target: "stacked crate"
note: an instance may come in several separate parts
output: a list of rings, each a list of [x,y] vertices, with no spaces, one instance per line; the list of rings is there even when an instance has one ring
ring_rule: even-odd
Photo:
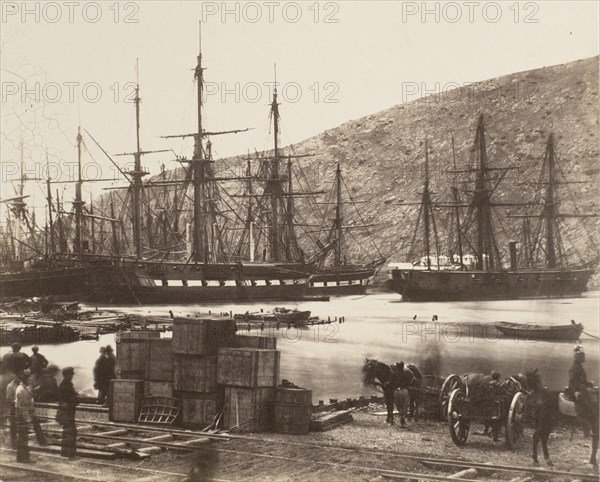
[[[139,331],[134,331],[120,332],[115,335],[116,347],[116,357],[117,361],[116,372],[118,378],[125,379],[144,379],[146,374],[148,353],[148,340],[155,340],[160,338],[160,332],[153,330],[143,330]]]
[[[313,408],[312,403],[312,391],[300,388],[284,388],[280,387],[276,389],[275,401],[273,405],[273,431],[280,433],[297,434],[303,434],[308,433],[312,417]]]
[[[157,339],[147,339],[147,355],[145,375],[144,393],[146,397],[153,396],[160,396],[173,397],[173,372],[172,339],[168,338],[161,338]]]
[[[212,423],[215,417],[221,409],[223,404],[223,389],[217,385],[217,356],[219,347],[232,345],[236,328],[234,320],[230,318],[206,316],[194,318],[175,318],[173,326],[173,387],[175,396],[181,400],[181,419],[183,424],[190,427],[199,427],[203,428]]]
[[[246,348],[228,348],[219,348],[218,355],[218,363],[217,382],[224,387],[224,427],[230,429],[236,427],[242,430],[252,432],[262,432],[270,430],[272,423],[272,407],[279,378],[280,362],[280,352],[274,349]],[[242,336],[237,336],[235,342],[243,342]],[[257,343],[267,343],[261,340]]]
[[[126,423],[137,422],[142,405],[144,394],[144,382],[147,372],[147,361],[151,353],[149,343],[161,342],[159,331],[143,330],[117,333],[115,337],[116,345],[116,374],[119,379],[111,380],[110,395],[109,419],[114,422],[121,422]]]

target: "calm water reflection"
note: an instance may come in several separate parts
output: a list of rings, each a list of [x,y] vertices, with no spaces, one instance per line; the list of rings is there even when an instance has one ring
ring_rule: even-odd
[[[572,359],[573,343],[557,343],[502,339],[490,334],[486,339],[470,336],[468,330],[462,330],[464,322],[481,322],[508,321],[557,325],[569,323],[571,319],[584,324],[585,331],[596,336],[600,335],[598,291],[576,299],[438,303],[402,303],[395,294],[379,294],[363,297],[335,299],[328,303],[320,302],[301,303],[297,305],[323,318],[344,316],[347,323],[317,326],[306,329],[283,329],[274,332],[282,353],[281,377],[313,390],[314,400],[352,397],[373,393],[361,385],[360,367],[367,355],[389,363],[402,360],[419,364],[433,346],[442,353],[442,374],[497,370],[505,377],[530,368],[539,368],[546,384],[555,389],[564,388]],[[92,386],[92,370],[100,345],[114,344],[114,335],[105,335],[98,341],[85,341],[64,345],[43,345],[40,351],[52,362],[62,366],[70,365],[76,368],[75,384],[78,391],[90,390]],[[240,313],[272,308],[278,304],[255,304],[194,306],[126,307],[128,311],[143,314],[166,315],[171,308],[176,315],[211,311],[216,312],[233,310]],[[598,341],[586,335],[581,336],[587,355],[586,370],[590,379],[598,381],[600,353]],[[437,325],[430,322],[435,314],[438,318]],[[29,346],[24,349],[30,355]]]

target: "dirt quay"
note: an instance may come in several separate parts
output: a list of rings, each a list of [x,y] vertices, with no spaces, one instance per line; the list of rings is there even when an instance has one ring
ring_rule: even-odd
[[[515,451],[506,450],[502,438],[497,442],[481,434],[484,425],[473,424],[466,446],[458,448],[451,440],[447,423],[431,421],[408,422],[406,428],[387,425],[384,416],[376,415],[384,410],[383,405],[373,405],[353,411],[354,421],[329,431],[295,436],[271,433],[259,434],[248,434],[248,439],[215,442],[207,448],[213,454],[208,457],[205,450],[199,455],[166,451],[141,461],[118,459],[114,461],[95,461],[81,458],[67,462],[59,457],[34,453],[36,470],[71,474],[76,480],[119,481],[181,481],[189,472],[194,463],[202,465],[210,459],[211,478],[215,480],[298,481],[308,480],[345,481],[370,481],[381,480],[380,469],[426,474],[448,475],[458,472],[459,468],[427,464],[401,455],[407,455],[521,467],[525,470],[534,467],[531,460],[532,428],[527,428]],[[550,439],[549,448],[555,470],[576,473],[595,474],[588,462],[592,440],[583,436],[581,429],[575,431],[573,440],[569,441],[572,429],[566,425],[557,428]],[[60,480],[57,476],[28,473],[18,469],[3,469],[3,480]],[[512,472],[484,473],[480,479],[507,481],[519,474]],[[14,452],[2,451],[2,462],[14,463]],[[573,477],[553,477],[545,480],[571,481]]]

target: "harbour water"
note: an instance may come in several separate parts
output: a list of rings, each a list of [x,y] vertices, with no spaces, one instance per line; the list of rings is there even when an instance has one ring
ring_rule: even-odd
[[[465,323],[477,322],[482,324],[500,321],[553,325],[569,324],[572,320],[583,323],[585,332],[598,337],[600,333],[599,320],[599,292],[587,292],[580,298],[567,299],[434,303],[417,303],[401,302],[396,294],[379,293],[361,297],[338,298],[328,302],[302,302],[294,306],[310,310],[322,319],[344,317],[346,322],[276,330],[251,328],[251,334],[274,334],[278,339],[278,348],[282,351],[281,376],[300,386],[313,389],[313,400],[343,399],[376,393],[361,383],[361,367],[365,357],[374,357],[387,363],[402,361],[419,364],[433,352],[441,355],[440,374],[499,371],[504,378],[531,368],[538,368],[546,385],[553,389],[561,389],[566,385],[573,352],[574,343],[565,343],[499,338],[492,330],[476,335]],[[93,383],[92,370],[100,345],[114,344],[114,335],[104,335],[97,341],[82,341],[65,345],[41,345],[40,350],[50,361],[62,367],[70,365],[76,368],[76,390],[91,393]],[[278,304],[254,304],[186,306],[119,307],[128,312],[167,316],[170,309],[177,316],[211,311],[215,313],[269,310]],[[599,377],[600,343],[592,337],[582,333],[581,342],[585,349],[587,359],[585,366],[589,378],[597,383]],[[247,331],[246,325],[240,324],[238,330]],[[23,351],[30,354],[30,347],[23,347]],[[438,321],[431,322],[435,314]]]

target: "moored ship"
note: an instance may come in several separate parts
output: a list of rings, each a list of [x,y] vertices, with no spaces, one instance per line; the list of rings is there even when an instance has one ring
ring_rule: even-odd
[[[498,182],[492,187],[489,172],[502,169],[488,166],[483,115],[478,122],[474,146],[477,161],[470,171],[476,176],[471,203],[463,204],[459,201],[456,188],[453,203],[435,203],[431,200],[426,160],[425,183],[422,201],[425,254],[422,261],[416,266],[405,263],[393,266],[389,273],[388,287],[401,295],[404,301],[437,301],[572,297],[581,295],[586,289],[588,281],[592,274],[591,264],[575,267],[568,266],[564,248],[561,244],[558,220],[562,217],[579,217],[583,215],[559,213],[557,200],[556,159],[553,136],[549,136],[545,152],[541,182],[545,189],[540,203],[500,203],[492,200],[492,195]],[[493,226],[492,209],[496,207],[512,207],[542,204],[542,213],[513,216],[527,219],[536,218],[540,221],[536,231],[545,235],[536,237],[532,244],[530,232],[525,232],[524,240],[529,240],[524,247],[525,266],[519,266],[516,241],[509,242],[510,266],[504,267],[500,255]],[[442,257],[437,246],[437,233],[434,244],[430,239],[430,220],[435,206],[454,208],[456,216],[457,252],[448,257]],[[468,207],[468,216],[460,220],[460,207]],[[544,257],[542,265],[536,266],[536,255],[540,251]],[[463,254],[463,245],[472,248],[472,253]],[[436,256],[431,255],[432,244],[436,245]],[[524,223],[524,229],[531,229],[530,223]]]

